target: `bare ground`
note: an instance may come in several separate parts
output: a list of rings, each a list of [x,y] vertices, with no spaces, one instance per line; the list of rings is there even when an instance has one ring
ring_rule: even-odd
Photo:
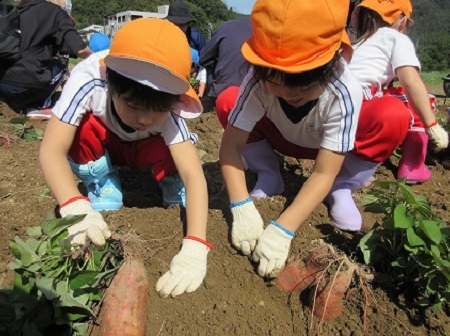
[[[231,246],[229,226],[231,222],[226,191],[223,186],[218,160],[218,151],[222,130],[214,113],[206,113],[190,123],[191,130],[197,132],[200,138],[198,149],[208,183],[210,198],[208,237],[214,246],[209,256],[208,271],[204,284],[195,292],[175,298],[160,298],[154,289],[157,280],[167,269],[172,258],[178,251],[183,234],[183,213],[177,208],[163,209],[160,191],[148,172],[120,169],[124,192],[125,206],[119,211],[105,214],[106,220],[117,234],[134,233],[138,235],[132,241],[146,265],[150,279],[148,323],[148,335],[156,336],[169,335],[326,335],[378,335],[450,335],[450,313],[448,305],[439,312],[417,309],[408,304],[404,294],[396,288],[375,284],[370,289],[372,294],[364,318],[365,300],[361,291],[355,291],[345,300],[343,316],[318,328],[318,319],[311,316],[311,311],[306,305],[307,299],[303,294],[283,292],[257,275],[253,264],[245,257],[237,253]],[[28,142],[15,138],[12,126],[8,121],[14,114],[5,104],[0,103],[0,288],[11,287],[14,274],[6,267],[12,256],[7,243],[16,235],[24,236],[26,226],[35,226],[55,210],[56,201],[50,194],[45,194],[46,185],[39,168],[37,156],[40,141]],[[321,238],[348,253],[356,253],[356,246],[363,233],[372,226],[375,220],[371,213],[364,213],[364,230],[358,234],[348,234],[332,228],[325,205],[320,205],[299,229],[292,245],[291,256],[298,257],[308,248],[311,240]],[[277,216],[292,200],[301,185],[307,179],[309,162],[280,157],[280,164],[286,184],[286,190],[281,196],[271,197],[256,203],[266,223]],[[426,195],[434,211],[448,223],[450,219],[450,198],[450,171],[444,169],[437,159],[430,158],[429,163],[433,174],[430,182],[412,187],[415,192]],[[394,180],[398,159],[393,156],[390,161],[382,165],[375,176],[379,180]],[[46,122],[29,120],[26,125],[44,130]],[[438,98],[438,113],[445,116],[444,98]],[[366,188],[354,194],[359,202],[368,189]],[[247,172],[250,188],[256,177]]]

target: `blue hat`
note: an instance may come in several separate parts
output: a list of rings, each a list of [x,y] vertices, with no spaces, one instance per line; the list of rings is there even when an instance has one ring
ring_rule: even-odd
[[[192,63],[198,63],[199,61],[199,53],[196,49],[190,48],[191,53]]]
[[[111,41],[107,35],[99,33],[94,33],[91,37],[89,41],[89,48],[94,52],[105,50],[110,48]]]

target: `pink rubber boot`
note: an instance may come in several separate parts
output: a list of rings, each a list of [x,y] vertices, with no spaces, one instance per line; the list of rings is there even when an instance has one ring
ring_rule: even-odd
[[[402,159],[399,161],[397,178],[407,178],[406,183],[410,184],[423,183],[427,181],[431,178],[431,172],[424,164],[427,152],[428,136],[425,132],[419,131],[408,131],[408,132],[401,146],[402,148]]]
[[[352,191],[366,185],[372,181],[372,177],[379,165],[379,163],[364,161],[349,153],[348,152],[340,171],[335,180],[330,192],[324,200],[329,206],[329,214],[332,224],[341,230],[350,231],[359,231],[362,226],[362,217],[352,197]]]
[[[256,185],[250,193],[250,196],[259,199],[278,194],[284,191],[284,182],[280,170],[278,157],[274,150],[267,140],[265,139],[261,141],[246,144],[243,149],[243,154],[247,167],[253,172],[258,175]]]

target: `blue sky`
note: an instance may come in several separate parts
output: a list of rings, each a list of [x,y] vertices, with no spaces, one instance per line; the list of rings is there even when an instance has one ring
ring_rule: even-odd
[[[228,7],[232,7],[234,11],[239,13],[246,14],[250,14],[251,11],[256,0],[223,0],[223,1]],[[278,0],[273,0],[276,1]]]

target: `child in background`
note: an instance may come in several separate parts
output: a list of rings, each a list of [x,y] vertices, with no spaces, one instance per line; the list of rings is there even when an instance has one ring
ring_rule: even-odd
[[[110,47],[111,42],[110,38],[106,35],[101,33],[95,32],[89,35],[89,47],[93,52],[97,52],[111,48]]]
[[[97,53],[74,68],[46,128],[40,151],[40,164],[47,183],[58,202],[61,216],[86,214],[85,219],[69,228],[69,238],[75,246],[91,241],[96,245],[103,246],[111,233],[99,210],[116,210],[122,208],[122,194],[119,175],[115,165],[131,167],[150,171],[162,189],[163,201],[166,206],[177,204],[186,206],[187,230],[180,252],[173,258],[169,271],[162,276],[157,283],[156,288],[162,296],[175,295],[196,290],[201,284],[206,273],[207,257],[211,244],[206,239],[208,200],[206,183],[201,164],[194,145],[196,135],[190,133],[183,118],[197,117],[202,111],[202,107],[188,80],[190,69],[190,50],[184,35],[177,27],[168,21],[148,18],[129,22],[117,32],[110,50]],[[80,178],[88,191],[88,197],[82,196],[75,183],[72,172]]]
[[[233,220],[231,235],[233,245],[245,255],[253,253],[252,258],[258,264],[258,274],[263,277],[276,277],[282,270],[289,253],[290,245],[297,229],[326,197],[330,208],[330,215],[334,225],[344,230],[355,231],[361,229],[362,219],[351,195],[352,190],[363,186],[374,173],[380,163],[387,159],[403,140],[411,121],[411,114],[405,111],[393,116],[391,109],[369,116],[365,110],[360,112],[362,101],[362,89],[348,68],[347,61],[351,55],[351,49],[345,26],[349,4],[349,0],[291,1],[258,0],[255,4],[251,16],[253,35],[242,47],[243,56],[253,66],[240,88],[231,88],[217,104],[224,104],[217,116],[225,129],[220,150],[220,163],[230,201]],[[312,174],[302,186],[292,203],[264,229],[262,218],[247,190],[242,155],[251,170],[258,174],[257,185],[250,194],[256,197],[265,197],[280,192],[282,179],[275,150],[284,155],[315,160]],[[320,16],[320,25],[315,24]]]
[[[189,78],[189,81],[194,90],[198,95],[200,99],[203,97],[206,89],[207,73],[206,69],[199,65],[199,52],[192,48],[190,48],[191,52],[191,59],[192,61],[191,66],[191,70]]]
[[[426,158],[428,139],[429,137],[435,150],[442,150],[448,146],[448,134],[439,124],[433,112],[433,108],[425,86],[420,77],[420,63],[416,55],[413,44],[405,34],[407,29],[413,25],[411,18],[412,6],[409,0],[384,1],[374,0],[364,0],[353,11],[349,30],[357,33],[354,40],[354,54],[349,66],[352,72],[362,84],[364,91],[364,104],[373,113],[378,113],[392,103],[397,105],[395,99],[400,98],[406,103],[401,108],[413,112],[414,120],[401,147],[402,157],[398,166],[398,178],[406,178],[410,184],[427,182],[430,178],[431,173],[424,163]],[[401,86],[390,88],[383,92],[390,82],[397,77]]]

